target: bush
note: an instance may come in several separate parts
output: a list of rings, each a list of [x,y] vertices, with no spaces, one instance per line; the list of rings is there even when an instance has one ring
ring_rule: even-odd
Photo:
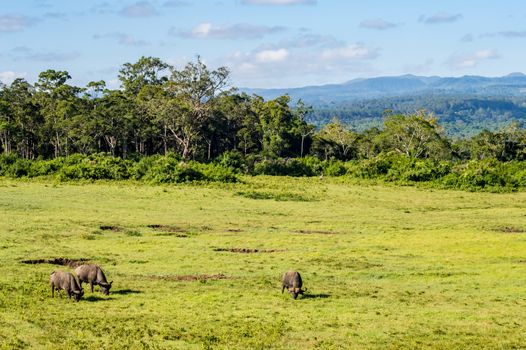
[[[447,175],[451,170],[451,164],[446,161],[438,161],[430,159],[417,159],[404,156],[400,156],[391,158],[391,167],[388,172],[387,177],[392,181],[400,181],[425,182],[435,180]]]
[[[450,186],[473,191],[481,189],[489,189],[499,187],[507,187],[512,189],[517,187],[517,183],[509,173],[510,167],[506,163],[502,163],[494,159],[485,159],[483,160],[473,160],[463,164],[458,165],[452,169],[452,173],[456,176],[448,176],[446,184]]]
[[[63,158],[62,167],[57,169],[57,177],[61,180],[100,180],[104,179],[113,180],[121,180],[131,178],[128,169],[130,163],[120,158],[115,158],[105,154],[94,154],[89,156],[79,155],[75,155]]]
[[[381,154],[373,158],[364,160],[359,162],[355,164],[351,167],[350,172],[353,176],[363,178],[367,178],[371,179],[384,177],[389,171],[391,167],[391,161],[390,157],[384,154]]]
[[[333,161],[327,161],[323,169],[323,174],[327,175],[328,176],[342,176],[347,174],[348,170],[348,168],[344,162],[337,160]],[[353,164],[351,163],[346,163],[349,164]]]
[[[107,154],[82,155],[78,154],[49,160],[28,160],[12,154],[0,155],[0,176],[21,177],[53,176],[60,180],[116,180],[133,179],[153,183],[177,183],[201,181],[218,182],[238,182],[237,174],[242,168],[246,171],[252,169],[251,175],[316,176],[323,174],[329,176],[347,176],[405,183],[424,182],[445,188],[455,188],[473,191],[483,190],[492,191],[508,191],[526,187],[526,161],[501,162],[495,159],[474,160],[464,163],[411,158],[397,154],[381,154],[373,158],[359,161],[321,160],[315,157],[262,159],[257,156],[242,157],[238,152],[228,152],[213,163],[183,162],[175,153],[164,156],[157,155],[130,160],[113,157]]]
[[[246,163],[244,158],[242,154],[238,151],[228,151],[223,153],[219,158],[218,164],[223,168],[236,172],[246,171],[247,169]]]
[[[31,167],[31,161],[23,158],[17,158],[16,160],[7,167],[4,174],[7,176],[15,178],[21,177],[25,177],[29,175]]]
[[[1,154],[0,157],[0,176],[6,176],[11,166],[19,159],[16,154],[12,153],[8,153],[10,154]]]

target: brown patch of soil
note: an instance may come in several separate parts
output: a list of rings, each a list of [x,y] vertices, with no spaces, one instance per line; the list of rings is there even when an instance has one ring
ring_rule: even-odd
[[[233,229],[227,229],[226,232],[242,232],[242,230],[240,229],[235,229],[231,228]]]
[[[102,225],[98,227],[101,229],[99,230],[105,231],[109,231],[118,232],[122,231],[122,228],[118,227],[119,226],[107,225]]]
[[[323,235],[337,234],[336,232],[319,230],[304,230],[303,229],[294,231],[295,233],[306,234],[325,234]]]
[[[494,229],[494,231],[506,233],[522,233],[526,232],[526,230],[520,228],[508,226],[503,226],[505,227],[499,227]]]
[[[75,268],[89,261],[89,259],[83,258],[78,259],[60,258],[54,258],[50,259],[40,259],[22,260],[21,262],[25,264],[49,264],[67,266],[73,268]]]
[[[161,232],[163,233],[158,233],[154,235],[157,236],[167,236],[181,238],[186,238],[190,237],[186,234],[177,233],[173,232]]]
[[[159,231],[168,232],[185,232],[185,230],[179,227],[171,225],[166,225],[154,224],[150,224],[152,225],[147,225],[148,228],[151,228]]]
[[[201,281],[216,280],[227,279],[231,278],[221,273],[220,274],[208,275],[207,274],[201,275],[177,275],[157,276],[153,276],[150,278],[154,279],[157,279],[171,281]]]
[[[281,252],[284,250],[274,250],[276,249],[270,250],[259,249],[241,248],[214,248],[213,250],[217,252],[224,252],[243,253],[247,254],[252,253],[266,253]]]

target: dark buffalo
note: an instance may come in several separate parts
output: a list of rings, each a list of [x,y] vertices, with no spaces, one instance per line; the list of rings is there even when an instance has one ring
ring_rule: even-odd
[[[65,271],[53,271],[50,276],[50,283],[52,291],[52,297],[54,297],[54,292],[56,289],[58,293],[61,290],[65,290],[70,299],[72,294],[77,302],[78,302],[83,295],[84,292],[74,275],[69,272]]]
[[[75,272],[82,286],[82,282],[89,283],[91,288],[91,292],[93,293],[93,285],[99,285],[101,289],[102,294],[108,295],[113,281],[108,283],[105,275],[101,268],[97,265],[89,264],[85,264],[76,268]]]
[[[295,271],[288,271],[283,275],[282,282],[282,294],[286,287],[293,298],[296,299],[299,294],[303,294],[305,291],[301,289],[302,287],[302,280],[299,272]]]

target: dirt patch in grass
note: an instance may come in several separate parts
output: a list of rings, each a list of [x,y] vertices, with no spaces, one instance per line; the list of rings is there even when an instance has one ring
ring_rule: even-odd
[[[155,234],[155,236],[160,236],[160,237],[164,236],[169,237],[167,236],[171,237],[184,238],[188,238],[189,236],[189,235],[181,233],[171,232],[163,232]]]
[[[157,236],[169,236],[181,238],[188,238],[189,236],[187,230],[177,226],[172,225],[150,224],[152,225],[147,225],[147,227],[159,232],[154,235]]]
[[[152,225],[147,225],[147,227],[160,231],[169,232],[185,232],[185,230],[179,227],[172,225],[166,225],[154,224],[150,224]]]
[[[301,230],[292,231],[299,234],[323,234],[325,235],[338,234],[337,232],[321,230],[305,230],[301,229]]]
[[[310,197],[298,193],[286,192],[279,193],[256,191],[240,191],[235,193],[235,195],[240,196],[251,199],[258,200],[265,200],[286,201],[309,202],[314,201],[314,199]]]
[[[75,268],[79,266],[84,264],[89,261],[89,259],[83,258],[77,259],[73,259],[65,258],[59,257],[61,258],[43,259],[38,259],[22,260],[21,262],[25,264],[48,264],[66,266],[73,268]]]
[[[150,278],[155,280],[178,281],[200,281],[217,280],[228,279],[232,278],[221,273],[220,274],[216,274],[210,275],[206,274],[200,275],[177,275],[155,276],[150,276]]]
[[[504,227],[500,227],[494,228],[494,231],[498,232],[507,233],[525,233],[526,231],[526,230],[521,228],[509,226],[502,226]]]
[[[229,228],[231,229],[227,229],[226,232],[242,232],[242,230],[240,229]]]
[[[260,249],[240,248],[214,248],[213,250],[217,252],[224,252],[243,253],[247,254],[254,253],[266,253],[283,252],[283,250],[278,250],[274,249],[270,250]]]
[[[174,232],[185,232],[186,230],[180,227],[179,227],[172,225],[150,224],[152,225],[147,225],[147,227],[158,231],[167,232],[171,233]]]
[[[118,226],[110,225],[100,225],[99,228],[100,230],[105,231],[109,231],[118,232],[122,231],[122,228]]]

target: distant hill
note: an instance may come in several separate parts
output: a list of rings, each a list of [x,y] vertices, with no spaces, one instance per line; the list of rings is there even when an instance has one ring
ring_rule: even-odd
[[[386,110],[392,113],[412,113],[420,109],[424,109],[435,114],[450,136],[468,137],[485,129],[497,130],[508,125],[513,121],[518,121],[521,125],[526,126],[526,75],[522,73],[514,73],[501,77],[464,76],[460,77],[429,77],[410,75],[351,80],[346,83],[286,89],[240,89],[250,94],[254,93],[269,100],[288,93],[294,103],[300,99],[315,109],[309,117],[309,121],[319,126],[326,124],[335,116],[358,131],[373,127],[381,127]]]
[[[297,88],[271,89],[255,89],[245,88],[239,89],[250,94],[254,93],[267,99],[271,99],[286,94],[290,95],[293,101],[301,99],[308,104],[316,106],[340,102],[377,98],[411,96],[409,95],[436,94],[445,95],[466,94],[484,96],[526,96],[526,75],[522,73],[513,73],[505,76],[493,78],[478,76],[447,77],[406,75],[389,77],[381,77],[365,79],[356,79],[340,84],[333,84],[317,86],[309,86]]]

